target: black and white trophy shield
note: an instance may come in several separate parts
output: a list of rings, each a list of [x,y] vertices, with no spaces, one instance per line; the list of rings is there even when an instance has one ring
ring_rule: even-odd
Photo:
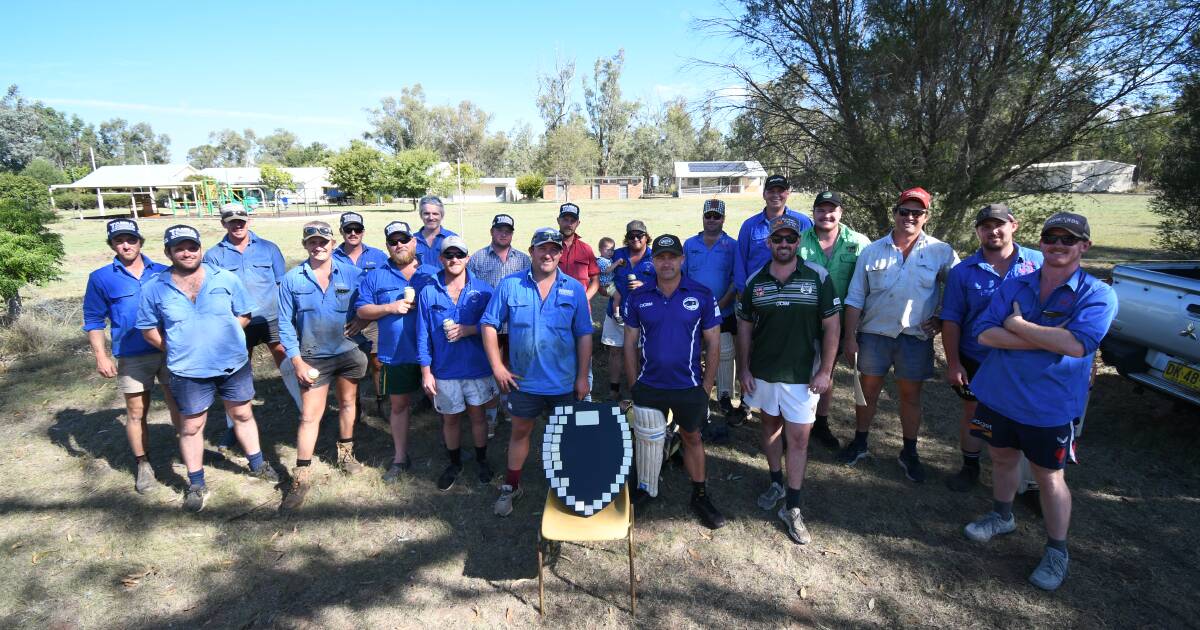
[[[628,477],[633,457],[632,435],[626,418],[617,405],[611,403],[578,402],[555,408],[544,433],[542,457],[547,477],[554,493],[563,504],[581,516],[590,516],[600,511],[618,496]]]

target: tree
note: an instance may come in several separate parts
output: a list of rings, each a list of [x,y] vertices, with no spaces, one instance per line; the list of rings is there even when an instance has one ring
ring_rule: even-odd
[[[543,194],[546,178],[539,173],[532,173],[523,175],[517,178],[516,183],[517,190],[527,199],[532,200],[541,197]]]
[[[218,132],[210,132],[209,137],[209,144],[190,148],[187,154],[189,163],[196,168],[221,167],[237,167],[250,165],[256,138],[256,134],[250,129],[246,129],[240,135],[237,131],[230,129],[225,129]]]
[[[367,110],[372,128],[363,134],[364,139],[371,140],[380,148],[393,153],[397,153],[406,149],[418,147],[433,148],[432,133],[433,123],[431,114],[425,103],[425,95],[422,87],[419,83],[409,87],[402,88],[400,99],[389,96],[381,99],[379,108]]]
[[[584,177],[594,175],[599,154],[599,149],[596,142],[589,134],[581,117],[574,116],[554,130],[545,134],[538,160],[538,169],[560,182],[567,183],[578,182]]]
[[[536,99],[536,105],[545,125],[547,134],[556,129],[562,124],[574,113],[578,112],[578,105],[572,104],[570,97],[570,87],[575,75],[575,61],[557,58],[554,70],[550,73],[538,76],[538,95]]]
[[[745,0],[741,16],[702,22],[738,38],[755,67],[732,61],[711,62],[741,80],[751,97],[732,107],[753,114],[771,131],[759,138],[809,181],[843,191],[850,204],[868,211],[877,232],[887,229],[896,192],[920,184],[936,196],[935,218],[929,224],[934,236],[954,238],[968,233],[972,209],[1036,164],[1102,132],[1111,119],[1103,115],[1117,105],[1159,91],[1180,59],[1183,38],[1200,23],[1200,13],[1173,0],[1122,3],[1051,0],[1040,2],[945,0],[934,2],[896,2],[889,0]]]
[[[361,201],[369,199],[372,194],[386,188],[383,182],[385,163],[383,154],[359,140],[352,140],[348,148],[329,158],[330,180],[340,191]]]
[[[447,161],[453,162],[457,160],[472,163],[477,162],[487,135],[487,129],[492,117],[470,101],[464,99],[456,107],[442,106],[433,108],[430,112],[432,126],[430,146],[419,144],[413,146],[431,148]]]
[[[19,290],[29,284],[43,284],[57,278],[64,251],[60,235],[50,230],[49,226],[57,219],[48,206],[48,194],[39,182],[29,177],[0,173],[0,298],[6,300],[8,309],[7,323],[15,321],[21,314],[22,306]]]
[[[624,61],[624,52],[621,48],[613,58],[599,58],[595,63],[591,84],[585,81],[583,87],[589,129],[598,149],[596,171],[598,175],[608,175],[611,167],[616,166],[612,159],[620,153],[618,149],[628,133],[630,120],[637,108],[637,104],[623,100],[619,83]]]
[[[501,175],[506,175],[520,173],[528,173],[535,170],[535,165],[537,161],[539,148],[537,141],[528,123],[516,127],[508,134],[509,145],[503,156],[503,167],[497,172]]]
[[[125,119],[115,118],[100,124],[98,134],[97,159],[104,164],[166,164],[169,160],[169,153],[170,137],[164,134],[156,134],[149,124],[141,122],[130,125]]]
[[[24,101],[16,85],[10,85],[0,103],[0,169],[19,172],[37,153],[37,139],[38,119],[35,111]]]
[[[418,148],[400,152],[384,163],[381,189],[397,196],[412,199],[415,211],[417,201],[439,183],[440,175],[434,167],[438,161],[438,155],[430,149]]]
[[[269,164],[285,165],[288,152],[296,148],[298,140],[296,135],[282,128],[277,128],[271,134],[258,138],[255,150],[255,161],[259,164]]]
[[[506,157],[511,145],[508,136],[503,132],[498,132],[489,136],[480,147],[474,164],[478,164],[478,169],[482,174],[490,176],[505,176],[513,172],[507,170]]]
[[[1191,48],[1187,66],[1188,73],[1179,80],[1180,91],[1175,107],[1179,113],[1169,131],[1170,136],[1163,160],[1161,174],[1157,181],[1159,192],[1150,204],[1151,210],[1161,217],[1155,243],[1165,250],[1191,258],[1200,257],[1200,32],[1194,32],[1191,37]]]
[[[283,160],[283,165],[287,167],[299,167],[322,166],[334,153],[325,144],[318,142],[313,142],[306,146],[293,146],[286,151]]]
[[[465,191],[476,186],[479,182],[481,175],[480,171],[470,164],[466,163],[449,163],[447,168],[443,170],[434,169],[433,176],[433,181],[429,188],[429,193],[445,197],[455,196],[460,188]]]
[[[291,175],[273,164],[263,164],[260,168],[260,179],[264,186],[271,192],[281,189],[288,190],[295,190],[295,183]]]
[[[44,187],[48,187],[52,185],[68,183],[67,177],[63,170],[59,168],[45,158],[38,157],[29,162],[21,172],[21,175],[31,178],[41,183]]]

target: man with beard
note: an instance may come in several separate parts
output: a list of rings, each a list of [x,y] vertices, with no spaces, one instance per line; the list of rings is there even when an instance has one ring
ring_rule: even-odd
[[[971,334],[977,320],[985,311],[991,297],[1005,280],[1026,275],[1041,267],[1043,259],[1041,252],[1023,247],[1014,242],[1013,237],[1018,228],[1018,222],[1005,204],[990,204],[977,211],[975,230],[980,243],[980,249],[951,270],[946,283],[941,316],[943,322],[942,341],[948,365],[946,379],[963,401],[963,410],[959,424],[960,447],[963,459],[963,468],[954,476],[946,479],[947,487],[965,493],[977,484],[980,473],[980,459],[983,442],[969,433],[977,404],[969,386],[989,350]]]
[[[126,409],[125,428],[128,441],[136,463],[135,490],[140,493],[148,492],[156,483],[156,477],[148,458],[148,418],[151,392],[157,377],[174,426],[179,426],[179,411],[169,388],[169,377],[164,354],[145,340],[135,324],[143,286],[169,267],[152,261],[141,252],[145,240],[140,234],[137,223],[128,219],[115,219],[107,222],[107,243],[115,254],[113,261],[89,274],[83,302],[83,329],[86,333],[95,359],[97,372],[104,378],[116,378],[118,389],[124,397]],[[104,330],[109,322],[112,329],[112,358],[106,348]]]
[[[762,195],[765,203],[763,210],[745,220],[739,229],[734,269],[734,287],[739,292],[743,291],[747,279],[771,260],[771,254],[766,242],[772,222],[778,217],[786,215],[794,218],[802,231],[811,227],[812,223],[809,218],[789,208],[786,203],[791,191],[790,182],[782,175],[776,174],[768,177],[765,181]]]
[[[562,252],[559,265],[566,274],[581,283],[586,288],[586,298],[589,302],[599,290],[599,270],[594,252],[590,245],[583,241],[577,231],[580,221],[580,209],[575,203],[565,203],[560,206],[557,222],[562,239]]]
[[[166,353],[171,390],[178,404],[181,418],[178,428],[181,455],[187,470],[189,484],[183,502],[184,510],[198,512],[203,508],[208,493],[203,470],[203,431],[208,410],[217,394],[222,399],[227,416],[235,421],[234,431],[248,458],[253,477],[277,483],[279,477],[264,459],[260,449],[258,431],[251,405],[254,387],[244,330],[255,307],[242,283],[234,274],[214,265],[202,263],[200,235],[192,226],[176,225],[167,229],[164,236],[164,252],[172,263],[171,267],[158,273],[154,281],[143,288],[136,325],[150,345]]]
[[[859,256],[847,294],[842,349],[848,364],[857,367],[866,404],[856,408],[856,436],[836,457],[840,463],[851,466],[870,455],[867,442],[869,430],[887,373],[894,367],[899,392],[903,445],[897,461],[910,481],[921,483],[926,479],[916,448],[921,419],[921,389],[923,381],[933,377],[933,338],[940,331],[941,323],[937,316],[940,284],[959,259],[951,246],[925,233],[923,229],[929,217],[931,197],[922,187],[902,191],[893,212],[895,227],[888,235],[868,245]]]
[[[430,278],[421,272],[415,253],[417,242],[406,222],[394,221],[383,228],[390,259],[387,264],[369,272],[361,279],[355,307],[357,316],[365,320],[379,322],[379,358],[383,365],[381,389],[390,399],[389,421],[394,444],[393,462],[382,478],[387,483],[398,482],[410,466],[407,451],[408,428],[411,420],[411,396],[421,391],[421,374],[416,352],[416,295]]]
[[[431,277],[439,272],[442,268],[438,258],[442,240],[457,234],[442,225],[444,218],[444,205],[440,198],[429,194],[418,201],[418,207],[423,226],[416,235],[416,247],[415,254],[419,263],[419,268],[422,274]]]
[[[601,335],[601,344],[608,347],[610,398],[615,401],[620,400],[620,377],[623,358],[622,349],[626,336],[626,331],[621,318],[624,304],[631,292],[645,285],[654,283],[655,267],[652,261],[653,255],[649,246],[650,236],[644,223],[638,219],[627,223],[624,241],[625,246],[614,250],[611,266],[614,270],[614,282],[618,295],[610,298],[607,308]],[[622,304],[622,310],[616,310],[616,304]]]

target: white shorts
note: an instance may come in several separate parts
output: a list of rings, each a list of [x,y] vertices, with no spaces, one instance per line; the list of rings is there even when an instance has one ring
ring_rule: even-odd
[[[625,326],[622,324],[618,324],[612,316],[606,314],[603,324],[601,339],[602,345],[620,348],[624,346],[624,340]]]
[[[743,398],[751,407],[760,409],[762,413],[773,416],[780,416],[787,422],[801,424],[810,424],[815,422],[816,406],[820,397],[810,391],[808,384],[770,383],[755,377],[755,391],[751,394],[744,394]]]
[[[449,415],[461,413],[466,409],[467,405],[474,406],[482,406],[492,400],[500,392],[492,375],[474,379],[440,379],[436,380],[437,396],[433,402],[435,410],[440,413]]]

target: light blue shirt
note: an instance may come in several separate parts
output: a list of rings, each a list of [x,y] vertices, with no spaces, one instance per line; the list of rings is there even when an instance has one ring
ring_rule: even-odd
[[[236,246],[229,242],[227,236],[205,252],[203,261],[231,272],[240,279],[256,307],[252,315],[251,323],[261,323],[278,318],[278,286],[287,270],[284,258],[279,248],[273,243],[257,236],[254,232],[249,232],[249,242],[244,251],[239,251]]]
[[[770,261],[771,254],[766,242],[770,232],[770,223],[764,210],[750,217],[742,225],[738,233],[733,282],[738,293],[743,291],[748,278]],[[813,226],[811,219],[785,206],[784,214],[793,218],[798,222],[801,232]]]
[[[361,246],[363,250],[355,263],[344,250],[345,244],[344,242],[332,251],[332,257],[340,262],[357,267],[364,272],[381,267],[387,263],[389,259],[388,254],[382,250],[368,246],[364,242]]]
[[[924,233],[919,236],[906,258],[890,233],[886,236],[873,242],[860,252],[845,300],[845,305],[862,310],[859,328],[862,332],[896,338],[902,333],[923,340],[928,337],[920,325],[938,312],[940,285],[960,259],[950,245]]]
[[[217,266],[204,263],[205,278],[194,303],[173,282],[170,269],[159,272],[155,280],[144,285],[136,325],[139,330],[161,329],[166,344],[168,369],[172,374],[190,378],[208,378],[229,375],[241,368],[248,360],[244,330],[238,318],[250,313],[256,309],[243,284],[236,275]]]
[[[378,331],[377,356],[382,363],[390,365],[417,363],[416,346],[417,309],[415,305],[406,315],[389,314],[378,320]],[[358,297],[354,304],[355,311],[366,304],[385,305],[402,299],[405,287],[412,286],[417,294],[431,278],[417,270],[410,279],[406,279],[394,262],[389,260],[386,265],[366,273],[360,280]]]
[[[706,246],[703,233],[698,234],[686,240],[684,244],[685,261],[683,271],[684,275],[706,287],[718,301],[729,291],[733,284],[733,275],[737,246],[736,240],[722,232],[711,248]],[[731,300],[729,305],[720,310],[722,318],[727,317],[733,312],[733,305],[736,300]]]
[[[144,285],[153,281],[161,271],[168,269],[166,265],[153,262],[142,254],[144,269],[140,278],[134,278],[116,256],[111,263],[94,271],[89,275],[83,300],[83,331],[104,330],[107,322],[111,322],[112,352],[114,357],[136,356],[160,352],[146,341],[135,325],[140,305],[141,292]]]
[[[454,236],[457,234],[442,225],[438,234],[434,236],[432,245],[426,243],[425,237],[422,232],[423,228],[418,230],[413,236],[416,242],[415,254],[419,262],[419,272],[432,277],[443,269],[439,259],[442,240],[450,236]]]
[[[447,339],[443,327],[444,320],[449,319],[459,324],[478,326],[484,311],[493,293],[491,285],[467,272],[467,279],[456,304],[450,297],[445,284],[444,270],[426,284],[418,297],[417,353],[419,365],[430,367],[435,379],[475,379],[491,375],[491,368],[484,351],[481,334],[464,337],[452,342]]]
[[[971,334],[976,320],[987,307],[992,296],[1004,280],[1029,274],[1042,266],[1043,256],[1040,251],[1015,245],[1016,258],[1004,277],[1000,277],[992,265],[987,262],[980,250],[951,269],[947,279],[942,305],[941,320],[958,323],[962,333],[959,344],[959,353],[981,363],[991,349],[978,343],[976,336]]]
[[[279,337],[289,359],[299,355],[306,359],[332,357],[354,349],[358,345],[345,336],[344,327],[354,316],[352,307],[354,303],[361,270],[351,264],[332,258],[328,287],[322,290],[308,261],[287,272],[279,288]]]

